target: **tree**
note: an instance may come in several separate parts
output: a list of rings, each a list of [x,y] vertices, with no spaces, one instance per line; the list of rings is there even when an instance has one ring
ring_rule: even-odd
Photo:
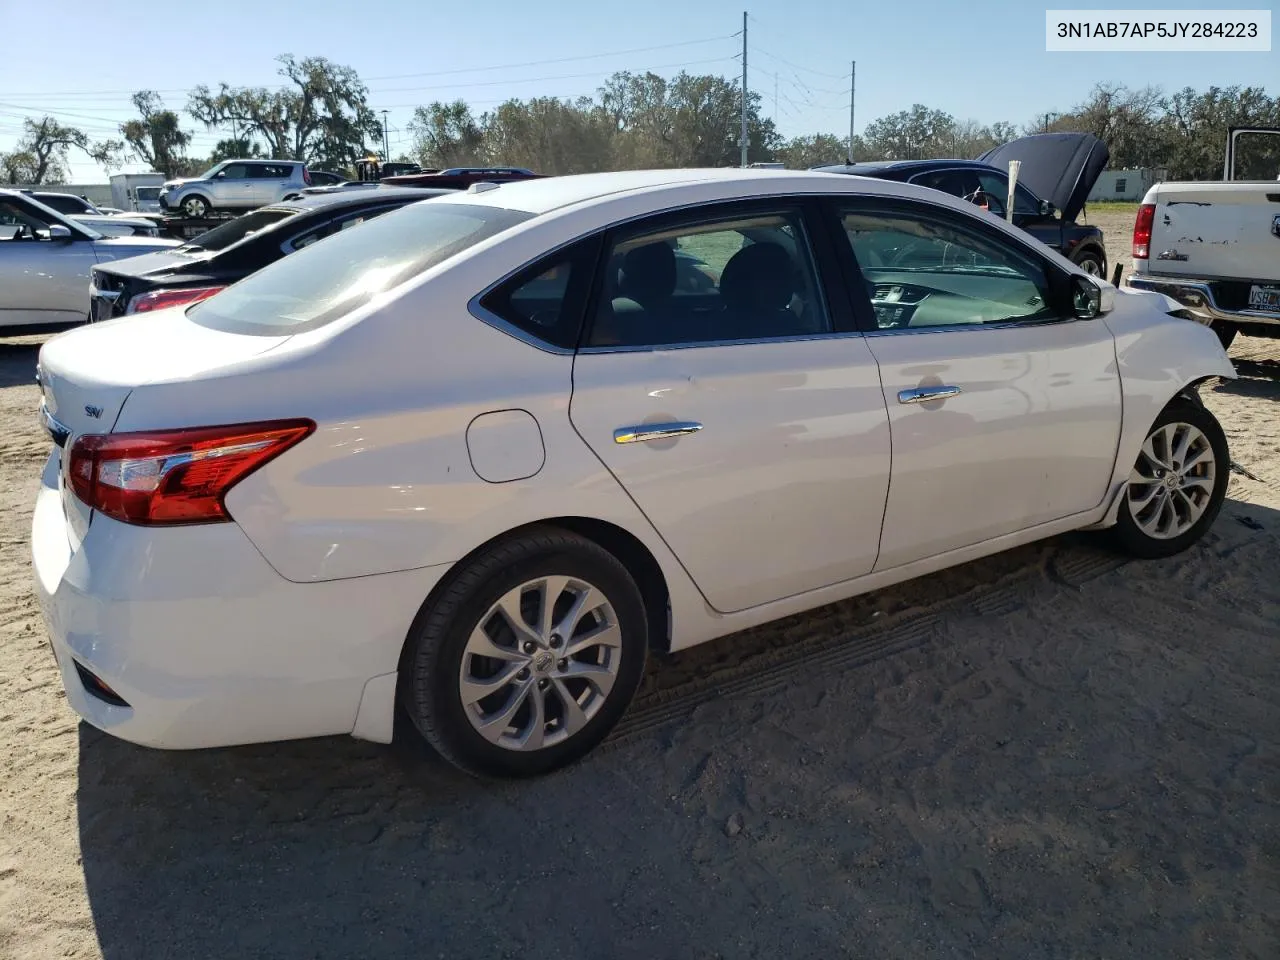
[[[69,151],[74,147],[84,152],[97,162],[109,168],[117,163],[122,144],[109,140],[93,144],[83,131],[60,123],[48,115],[37,120],[26,118],[23,122],[23,134],[12,152],[4,156],[3,164],[12,181],[36,184],[45,184],[65,181]]]
[[[253,87],[234,88],[222,82],[216,92],[201,84],[189,95],[188,112],[209,129],[230,124],[233,128],[233,140],[244,138],[265,143],[265,152],[272,159],[297,159],[325,166],[345,166],[366,153],[366,141],[381,139],[381,127],[367,103],[367,89],[354,69],[318,57],[299,60],[289,53],[276,58],[281,65],[278,73],[288,81],[279,88]]]
[[[529,101],[509,100],[483,119],[484,152],[495,162],[528,167],[552,175],[558,175],[609,170],[612,166],[612,134],[608,119],[589,97],[570,102],[552,98],[536,98]]]
[[[414,138],[414,152],[418,163],[427,168],[444,168],[484,164],[486,152],[485,132],[476,120],[467,104],[460,99],[448,104],[436,101],[425,107],[418,106],[408,127]]]
[[[914,104],[910,109],[878,119],[867,126],[863,134],[869,149],[878,159],[889,160],[926,159],[951,156],[956,146],[956,119],[943,111],[928,108],[921,104]]]
[[[1188,87],[1161,100],[1164,117],[1159,129],[1161,165],[1167,167],[1175,179],[1217,179],[1221,177],[1228,131],[1231,126],[1280,127],[1280,96],[1271,99],[1263,88],[1234,86],[1227,88],[1212,87],[1200,94]],[[1280,172],[1280,143],[1275,136],[1257,137],[1243,136],[1237,143],[1237,176],[1244,179],[1275,179]]]
[[[181,130],[179,114],[165,108],[159,95],[155,91],[143,90],[132,95],[132,101],[140,116],[121,125],[120,130],[133,156],[167,177],[177,176],[186,166],[184,151],[191,141],[191,134]]]
[[[865,146],[860,138],[855,138],[854,151],[855,156],[849,157],[849,146],[848,141],[831,134],[814,134],[805,136],[799,136],[783,143],[776,151],[776,159],[792,169],[806,170],[816,166],[843,162],[847,159],[860,160],[865,150]]]

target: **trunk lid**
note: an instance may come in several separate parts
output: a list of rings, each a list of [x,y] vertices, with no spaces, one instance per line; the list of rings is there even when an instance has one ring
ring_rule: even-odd
[[[43,424],[57,447],[61,493],[71,539],[77,546],[92,521],[92,511],[72,493],[67,482],[67,456],[75,440],[82,435],[110,433],[131,391],[148,383],[196,376],[257,356],[283,343],[288,337],[245,336],[211,330],[186,320],[181,307],[78,328],[48,340],[40,350],[37,371],[41,391]]]
[[[1109,160],[1109,150],[1103,141],[1089,133],[1052,133],[1024,137],[993,148],[977,159],[1007,172],[1009,161],[1020,160],[1019,183],[1023,184],[1040,198],[1051,201],[1060,212],[1064,221],[1074,221],[1083,209],[1089,193]]]
[[[1153,273],[1202,279],[1230,279],[1263,281],[1280,286],[1280,184],[1265,182],[1231,182],[1227,183],[1167,183],[1153,188],[1155,209],[1150,246],[1149,270]]]

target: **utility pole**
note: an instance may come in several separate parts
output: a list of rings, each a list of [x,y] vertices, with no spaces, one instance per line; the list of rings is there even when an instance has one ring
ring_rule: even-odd
[[[385,109],[381,111],[383,115],[383,120],[384,146],[383,157],[384,163],[389,161],[389,142],[387,120],[388,110]]]
[[[848,161],[851,165],[854,161],[855,117],[856,73],[856,61],[851,61],[850,121],[849,132]]]
[[[747,83],[748,53],[747,38],[748,22],[748,14],[744,10],[743,15],[742,44],[742,78],[741,101],[741,128],[740,133],[741,165],[744,169],[748,164],[748,143],[747,101],[748,95]]]

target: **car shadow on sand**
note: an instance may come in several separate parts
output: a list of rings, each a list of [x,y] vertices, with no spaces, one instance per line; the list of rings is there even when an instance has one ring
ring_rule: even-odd
[[[802,675],[783,692],[711,693],[686,723],[603,749],[558,775],[516,783],[474,781],[453,771],[405,735],[389,748],[340,738],[187,753],[143,749],[79,725],[78,822],[85,886],[105,960],[357,957],[672,957],[846,955],[856,942],[895,955],[969,954],[975,943],[1018,943],[1020,955],[1055,955],[1078,934],[1088,954],[1124,953],[1136,934],[1158,955],[1177,953],[1182,922],[1238,913],[1240,891],[1262,886],[1245,842],[1268,815],[1246,782],[1247,747],[1222,747],[1223,726],[1271,742],[1276,730],[1258,729],[1259,692],[1212,705],[1210,726],[1174,706],[1146,709],[1171,690],[1223,688],[1223,671],[1265,685],[1273,673],[1244,606],[1258,605],[1232,571],[1280,559],[1280,511],[1231,500],[1204,544],[1164,565],[1125,564],[1080,534],[1009,554],[1026,574],[1009,581],[994,557],[900,591],[903,598],[984,580],[1012,596],[972,614],[939,612],[937,632],[911,654],[882,653],[871,666]],[[1057,643],[1016,618],[1079,608],[1081,588],[1065,571],[1090,571],[1121,619],[1080,625],[1098,644]],[[1196,652],[1214,615],[1178,585],[1208,577],[1241,602],[1215,634],[1212,657]],[[1174,591],[1186,629],[1126,626],[1135,602],[1152,591]],[[943,732],[903,741],[901,724],[934,709],[942,702]],[[916,657],[913,676],[934,699],[902,703],[904,657]],[[1186,821],[1183,796],[1212,797],[1217,814]],[[1106,750],[1082,748],[1079,736],[1102,729]],[[1063,825],[1058,841],[1033,833],[1048,822]],[[1149,924],[1162,903],[1180,923]],[[829,614],[826,607],[798,627],[814,632]],[[1162,663],[1150,692],[1141,663]],[[884,692],[884,711],[857,719]],[[1116,632],[1138,629],[1127,650]],[[1213,935],[1236,939],[1234,920]]]
[[[31,342],[24,340],[7,341],[0,340],[0,389],[16,386],[36,386],[35,375],[38,356],[42,342]]]

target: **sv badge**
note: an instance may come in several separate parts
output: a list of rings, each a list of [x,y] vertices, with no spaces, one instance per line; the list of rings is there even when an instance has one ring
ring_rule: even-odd
[[[92,405],[85,405],[84,411],[89,417],[97,419],[101,417],[103,410],[101,407]]]

